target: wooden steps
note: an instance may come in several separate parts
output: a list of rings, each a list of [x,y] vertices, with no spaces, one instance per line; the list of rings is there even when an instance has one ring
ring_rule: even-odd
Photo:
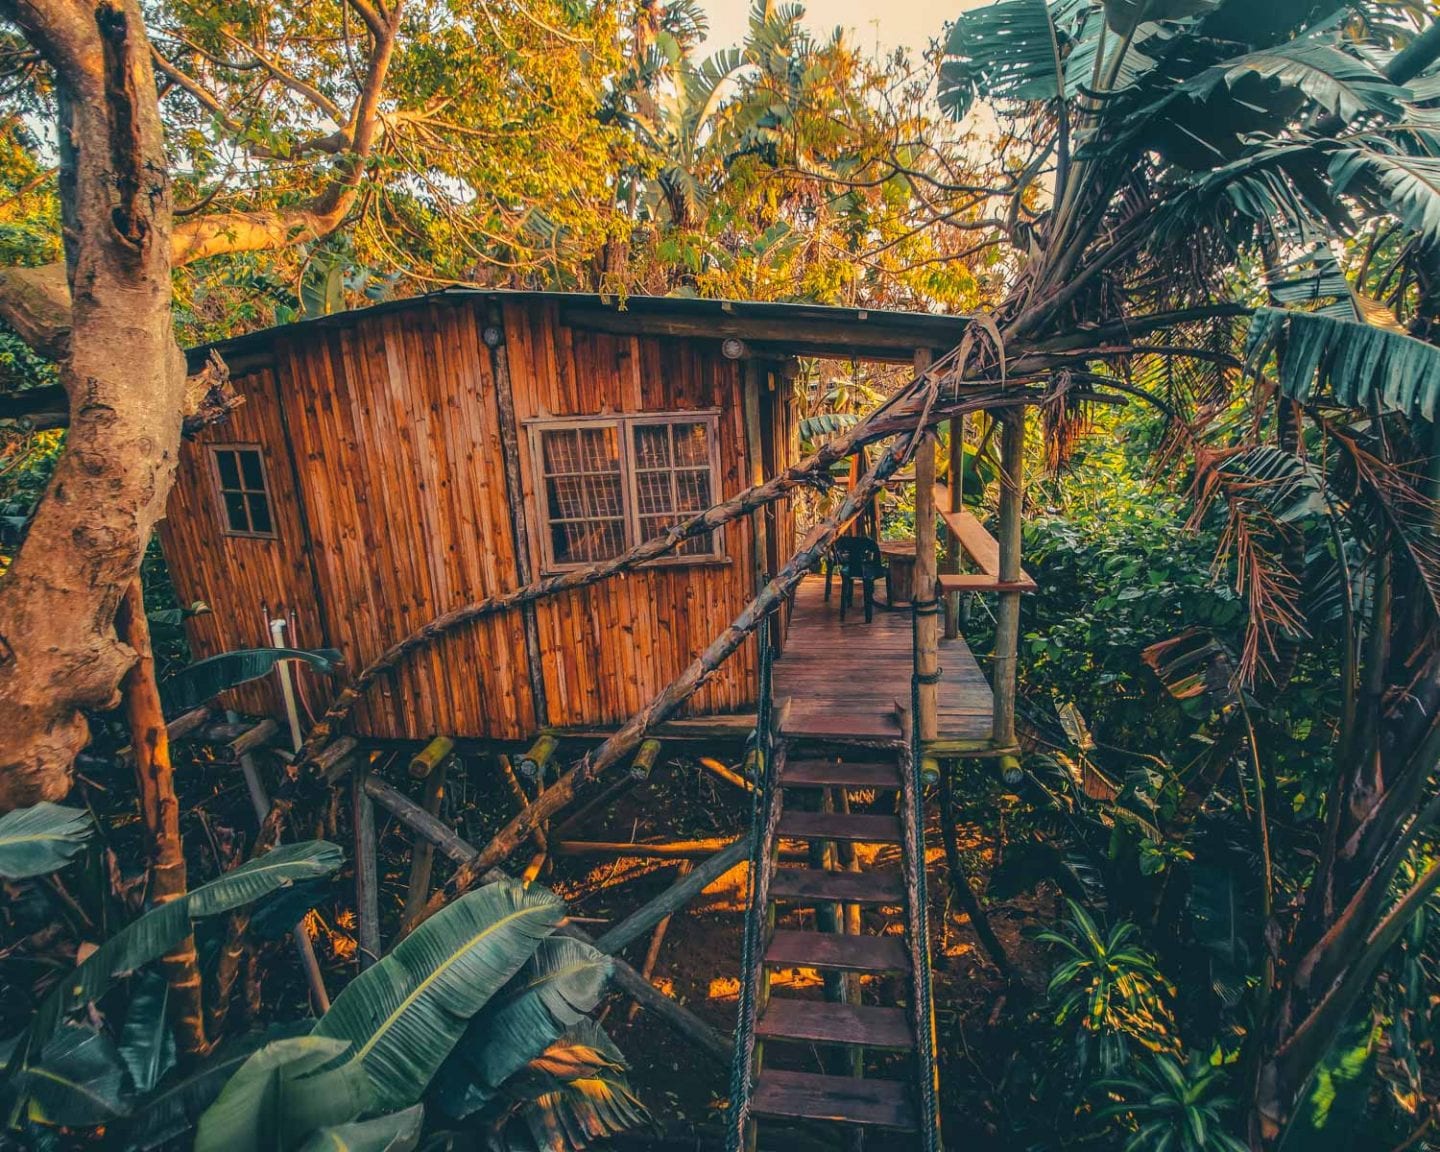
[[[895,763],[839,762],[820,760],[801,760],[784,764],[780,779],[782,786],[789,788],[812,787],[841,787],[855,789],[898,789],[900,784]]]
[[[832,871],[804,868],[780,868],[771,878],[770,893],[771,899],[800,903],[819,902],[823,903],[836,902],[876,905],[899,905],[904,899],[903,884],[899,876],[892,873]]]
[[[762,1038],[829,1044],[864,1046],[892,1050],[909,1050],[914,1048],[914,1034],[906,1012],[899,1008],[781,999],[772,999],[757,1022],[756,1035]]]
[[[771,967],[806,967],[839,971],[871,973],[906,972],[910,969],[909,953],[904,942],[900,937],[882,937],[788,930],[776,930],[763,957],[765,964]]]
[[[751,1096],[750,1106],[752,1115],[780,1119],[826,1121],[903,1131],[915,1131],[916,1120],[908,1086],[895,1081],[863,1079],[767,1069],[763,1069]]]
[[[851,842],[900,844],[903,840],[903,831],[899,818],[895,816],[830,812],[787,811],[782,813],[778,826],[778,834],[780,838]]]

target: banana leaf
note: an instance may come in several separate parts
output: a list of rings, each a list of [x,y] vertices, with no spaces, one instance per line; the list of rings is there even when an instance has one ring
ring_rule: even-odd
[[[139,1102],[119,1135],[115,1145],[129,1152],[148,1152],[194,1129],[200,1117],[218,1095],[226,1083],[256,1050],[273,1041],[307,1033],[313,1022],[305,1019],[234,1037],[224,1042],[198,1065],[169,1073],[152,1093]]]
[[[467,894],[421,924],[395,950],[348,985],[315,1028],[314,1036],[346,1040],[354,1046],[348,1060],[362,1064],[375,1084],[379,1109],[396,1110],[416,1103],[461,1036],[470,1019],[515,975],[565,915],[563,902],[543,888],[502,881]]]
[[[226,1084],[222,1092],[199,1119],[193,1152],[287,1152],[299,1148],[315,1131],[349,1122],[374,1106],[374,1094],[362,1064],[355,1062],[334,1063],[350,1049],[350,1041],[310,1035],[271,1042],[252,1054]]]
[[[509,1078],[519,1071],[595,1008],[611,975],[613,961],[589,944],[566,937],[551,937],[543,941],[517,977],[472,1019],[437,1080],[437,1097],[447,1113],[460,1120],[482,1107]]]
[[[14,1091],[27,1100],[28,1119],[33,1123],[50,1126],[88,1127],[107,1124],[120,1118],[129,1111],[129,1085],[125,1066],[111,1038],[86,1026],[67,1024],[45,1045],[38,1060],[20,1065],[12,1082]]]
[[[160,1079],[175,1062],[175,1043],[167,1019],[169,983],[161,973],[151,971],[137,975],[118,1043],[119,1055],[129,1073],[135,1092],[140,1095],[150,1093]]]
[[[191,931],[190,920],[223,914],[283,887],[337,870],[342,860],[341,849],[323,840],[281,846],[193,890],[184,898],[151,909],[103,943],[40,1003],[25,1040],[16,1053],[22,1058],[44,1046],[65,1014],[99,998],[120,976],[135,971],[176,947]]]
[[[10,881],[48,874],[64,867],[73,856],[82,849],[91,832],[91,822],[88,812],[43,801],[31,807],[13,810],[0,818],[0,876]]]
[[[422,1128],[424,1108],[421,1104],[408,1109],[372,1119],[326,1128],[316,1132],[303,1146],[300,1152],[409,1152],[418,1143]]]
[[[550,1152],[578,1152],[596,1142],[651,1123],[651,1116],[641,1101],[633,1094],[624,1076],[625,1059],[601,1027],[586,1017],[535,1060],[515,1091],[525,1093],[525,1088],[539,1088],[518,1109],[535,1145]]]
[[[169,718],[200,706],[224,691],[267,675],[282,661],[304,661],[326,675],[334,675],[342,661],[342,654],[336,649],[307,650],[284,648],[262,648],[231,651],[196,662],[159,684],[163,712]]]

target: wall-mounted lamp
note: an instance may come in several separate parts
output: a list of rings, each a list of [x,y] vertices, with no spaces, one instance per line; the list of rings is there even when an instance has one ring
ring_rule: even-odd
[[[721,350],[723,357],[732,360],[737,360],[747,355],[748,349],[745,343],[740,338],[730,337],[722,341]]]
[[[502,327],[494,325],[484,327],[482,334],[483,343],[490,349],[498,348],[504,341],[504,335]]]

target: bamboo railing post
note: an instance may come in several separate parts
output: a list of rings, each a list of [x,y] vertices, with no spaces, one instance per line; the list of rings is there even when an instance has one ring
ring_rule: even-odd
[[[631,764],[630,775],[635,781],[643,781],[648,779],[657,761],[662,748],[661,740],[649,739],[642,743]]]
[[[438,816],[443,798],[446,775],[455,741],[444,737],[437,737],[410,761],[409,772],[411,777],[425,780],[422,808],[431,816]],[[414,835],[412,839],[411,871],[401,921],[403,931],[417,917],[428,899],[433,868],[434,846],[422,836]]]
[[[520,757],[516,766],[521,774],[526,778],[543,782],[544,774],[547,765],[554,755],[558,747],[559,740],[552,733],[542,733],[528,750]]]
[[[938,657],[939,620],[936,524],[935,487],[935,448],[933,434],[926,429],[922,435],[914,456],[916,558],[914,578],[913,607],[916,635],[916,670],[920,680],[917,718],[922,742],[935,740],[938,735],[938,684],[940,671]],[[930,349],[919,349],[913,357],[917,375],[924,373],[934,360]]]
[[[1021,541],[1024,470],[1025,416],[1023,410],[1003,414],[1001,438],[1001,467],[999,513],[999,577],[1002,582],[1017,582],[1021,575]],[[993,666],[994,709],[993,714],[993,742],[999,748],[1013,748],[1016,742],[1015,715],[1017,659],[1021,598],[1020,591],[1002,591],[998,595]]]
[[[964,505],[964,446],[969,418],[962,412],[950,418],[948,494],[951,512],[960,512]],[[946,640],[959,637],[962,594],[957,592],[945,597],[944,626]],[[957,575],[962,569],[961,547],[955,534],[947,525],[946,572]]]

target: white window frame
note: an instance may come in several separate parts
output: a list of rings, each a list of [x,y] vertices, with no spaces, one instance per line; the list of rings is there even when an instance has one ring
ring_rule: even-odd
[[[260,444],[249,442],[215,442],[206,445],[209,471],[223,535],[241,539],[275,540],[279,538],[276,508],[265,451]],[[231,524],[226,502],[226,494],[237,494],[244,498],[247,522],[253,526],[247,530],[236,529]],[[233,453],[242,486],[236,489],[226,488],[222,478],[218,455],[223,452]],[[245,483],[240,456],[242,452],[252,452],[259,462],[261,487],[257,489],[248,487]],[[249,500],[258,495],[262,500],[270,521],[270,528],[267,532],[253,529],[254,518]]]
[[[546,471],[542,440],[546,432],[614,427],[619,447],[625,547],[627,551],[648,539],[640,527],[635,441],[635,430],[638,426],[701,424],[706,427],[711,504],[722,500],[719,443],[719,408],[689,410],[623,413],[581,417],[536,418],[525,422],[528,431],[535,499],[536,530],[541,542],[544,571],[548,573],[582,569],[604,561],[560,562],[554,557]],[[647,566],[681,566],[729,563],[724,551],[723,528],[717,528],[707,536],[694,539],[708,541],[708,550],[702,553],[672,554],[647,562]]]

